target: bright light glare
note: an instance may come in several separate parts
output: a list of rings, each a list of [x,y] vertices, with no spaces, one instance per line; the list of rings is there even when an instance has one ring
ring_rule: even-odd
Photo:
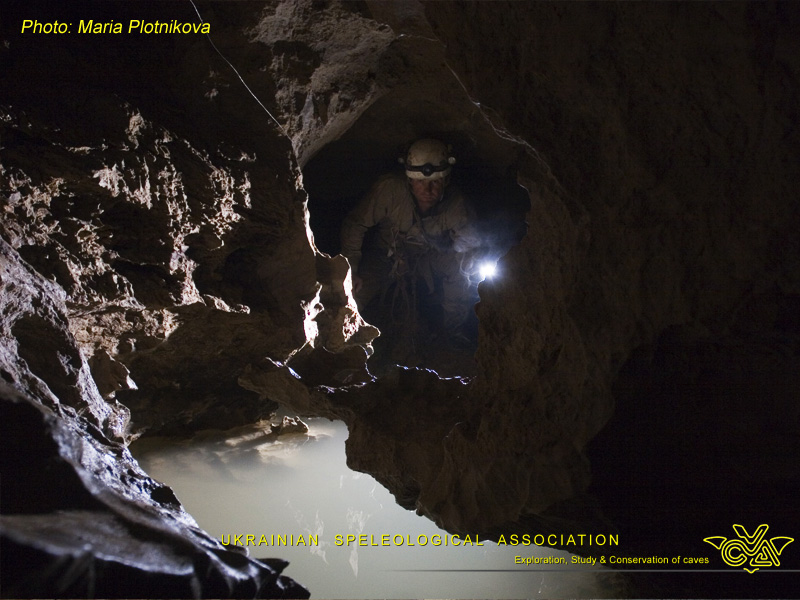
[[[482,281],[483,280],[493,277],[496,273],[496,263],[491,261],[485,261],[480,264],[479,271],[480,276]]]

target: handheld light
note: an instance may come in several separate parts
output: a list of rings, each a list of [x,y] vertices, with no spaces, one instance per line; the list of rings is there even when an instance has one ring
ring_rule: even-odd
[[[479,273],[481,280],[490,279],[496,274],[496,261],[483,261],[479,267]]]

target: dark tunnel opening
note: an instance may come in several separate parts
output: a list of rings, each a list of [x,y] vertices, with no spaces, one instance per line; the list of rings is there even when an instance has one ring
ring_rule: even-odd
[[[430,106],[424,117],[403,113],[396,101],[388,100],[373,107],[341,138],[325,146],[305,165],[303,172],[312,232],[318,250],[333,256],[341,253],[341,230],[344,219],[365,196],[378,178],[389,173],[404,177],[404,168],[399,160],[416,139],[436,138],[449,146],[456,161],[449,178],[448,189],[459,189],[470,211],[481,245],[460,259],[475,289],[463,340],[454,344],[442,334],[441,283],[436,282],[432,288],[418,277],[416,283],[406,275],[367,306],[358,306],[363,317],[382,332],[374,343],[375,352],[370,359],[370,370],[378,375],[394,364],[434,369],[442,377],[473,375],[473,356],[477,345],[478,323],[474,308],[479,299],[479,283],[484,277],[479,265],[493,265],[524,237],[527,227],[525,219],[530,206],[529,192],[517,183],[515,162],[521,151],[515,144],[500,140],[494,132],[480,129],[434,128],[435,123],[448,123],[458,120],[458,115],[443,114],[443,109]]]

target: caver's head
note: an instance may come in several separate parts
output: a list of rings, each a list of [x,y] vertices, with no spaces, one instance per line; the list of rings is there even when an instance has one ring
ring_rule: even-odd
[[[445,188],[449,181],[449,177],[455,158],[451,156],[448,147],[439,140],[431,139],[420,139],[412,144],[404,160],[405,168],[411,190],[420,212],[424,215],[430,211],[442,198]]]

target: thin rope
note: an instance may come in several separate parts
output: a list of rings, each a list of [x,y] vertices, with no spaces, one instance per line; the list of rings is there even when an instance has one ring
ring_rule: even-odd
[[[227,59],[217,47],[211,38],[210,33],[207,33],[206,36],[214,49],[218,54],[233,71],[250,94],[275,123],[283,134],[288,137],[288,134],[281,124],[273,115],[251,89],[247,84],[241,75],[231,62]],[[205,23],[194,1],[195,0],[189,0],[195,10],[201,23]]]

